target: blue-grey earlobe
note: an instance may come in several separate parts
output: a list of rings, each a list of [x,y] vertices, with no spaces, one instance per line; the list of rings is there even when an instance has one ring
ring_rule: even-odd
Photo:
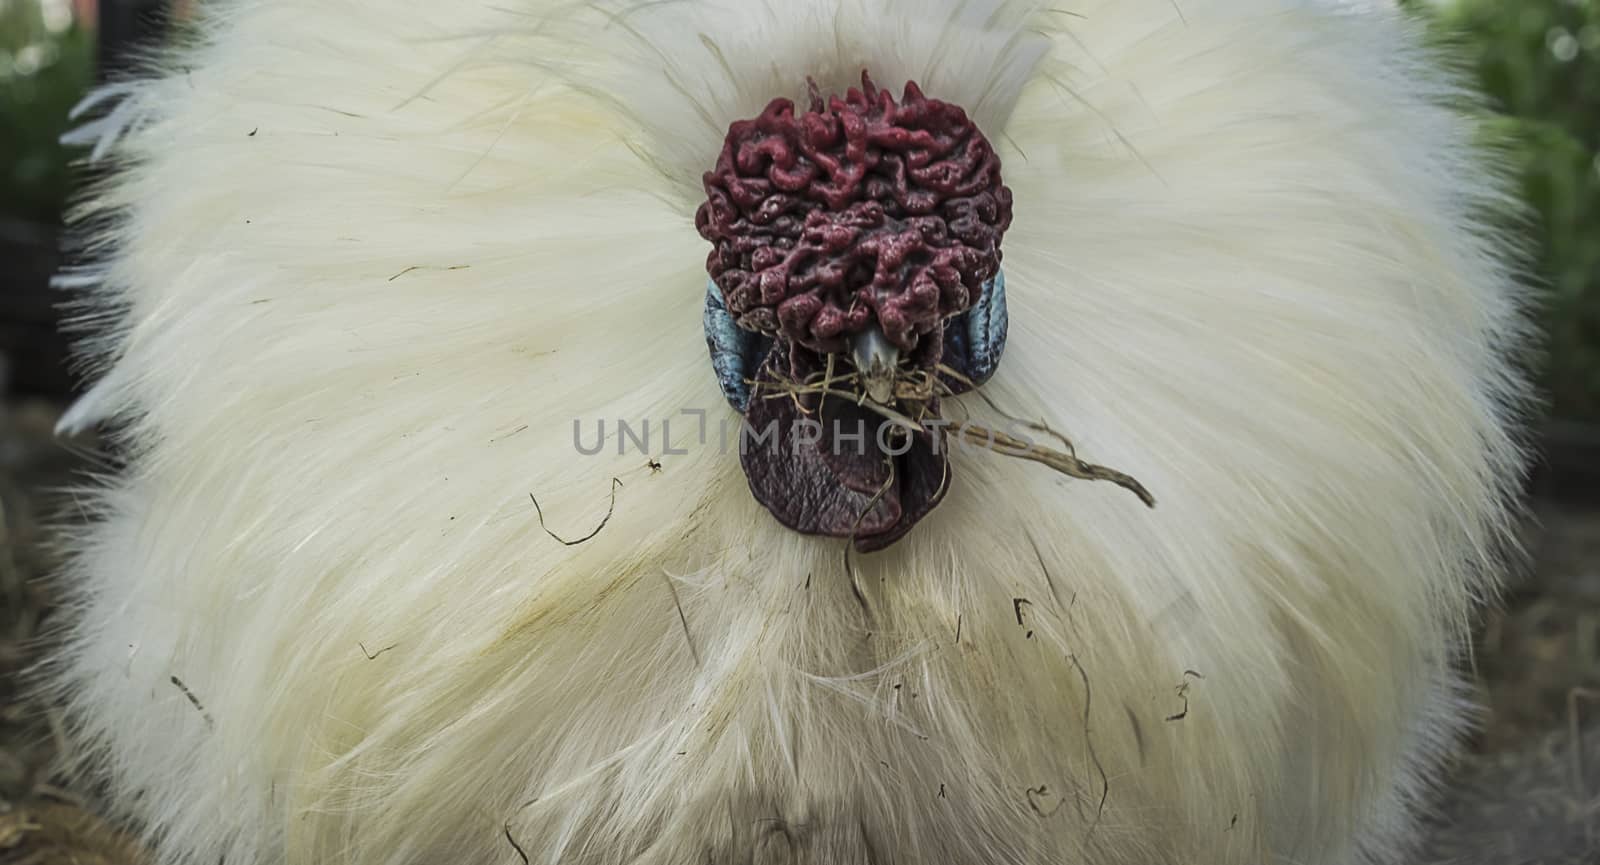
[[[725,305],[721,291],[715,283],[710,281],[706,295],[704,313],[704,329],[714,371],[724,395],[731,406],[741,414],[745,413],[750,398],[751,384],[762,362],[771,349],[772,339],[739,327]]]
[[[982,295],[974,306],[948,323],[944,335],[944,363],[962,373],[975,385],[981,385],[992,377],[997,370],[1006,345],[1008,329],[1008,316],[1005,291],[1005,279],[1003,271],[997,271],[995,277],[986,285]]]
[[[997,272],[973,307],[946,322],[944,336],[944,363],[962,374],[975,385],[981,385],[992,377],[998,367],[1006,345],[1008,326],[1004,273]],[[731,406],[741,414],[745,413],[750,399],[751,383],[772,348],[773,339],[740,328],[727,308],[717,285],[711,281],[706,294],[704,313],[704,329],[714,371],[724,395]]]

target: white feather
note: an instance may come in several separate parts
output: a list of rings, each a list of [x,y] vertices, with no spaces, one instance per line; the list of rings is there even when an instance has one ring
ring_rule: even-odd
[[[554,0],[233,0],[215,5],[199,44],[137,90],[140,115],[108,145],[128,169],[88,207],[110,215],[102,283],[83,302],[109,321],[86,349],[107,375],[95,403],[124,420],[132,470],[102,491],[67,578],[79,602],[67,649],[51,674],[73,704],[76,732],[124,814],[145,826],[163,865],[504,862],[622,863],[805,862],[1343,864],[1393,860],[1459,717],[1454,667],[1474,604],[1492,593],[1522,460],[1510,432],[1523,387],[1506,359],[1523,341],[1518,298],[1483,214],[1506,204],[1447,103],[1457,95],[1400,18],[1287,0],[1063,0],[1047,7],[982,0],[783,0],[565,3]],[[1070,434],[1084,457],[1132,472],[1161,505],[982,452],[959,453],[948,501],[890,551],[852,562],[868,612],[856,603],[839,543],[794,536],[755,503],[717,425],[729,421],[699,330],[706,246],[692,228],[697,173],[713,165],[725,127],[814,77],[837,88],[864,68],[894,91],[908,78],[970,110],[1001,149],[1017,215],[1005,245],[1013,339],[989,394]],[[616,420],[649,421],[660,472],[617,448]],[[582,457],[573,444],[603,418],[610,436],[604,453]]]

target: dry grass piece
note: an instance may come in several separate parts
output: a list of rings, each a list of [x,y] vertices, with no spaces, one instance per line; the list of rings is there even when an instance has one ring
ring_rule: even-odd
[[[895,383],[895,406],[887,406],[868,399],[860,374],[835,375],[835,356],[828,355],[826,369],[798,381],[776,373],[771,382],[752,381],[752,399],[792,399],[800,412],[808,417],[815,412],[804,405],[803,396],[842,398],[873,412],[908,432],[936,435],[943,444],[953,439],[967,445],[978,446],[1003,456],[1035,462],[1064,475],[1081,480],[1109,482],[1133,493],[1146,507],[1155,508],[1156,500],[1145,486],[1129,474],[1079,459],[1072,441],[1043,422],[1026,421],[1001,409],[963,374],[943,364],[934,369],[902,369]],[[995,429],[967,421],[957,425],[943,418],[940,399],[957,395],[938,377],[941,373],[969,386],[1000,416],[1059,441],[1064,451],[1020,439]]]

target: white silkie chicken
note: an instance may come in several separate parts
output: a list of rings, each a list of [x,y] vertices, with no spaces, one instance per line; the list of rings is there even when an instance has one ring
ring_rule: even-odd
[[[97,493],[66,582],[77,602],[52,680],[69,701],[87,763],[166,865],[765,863],[1344,865],[1397,861],[1464,717],[1456,667],[1475,606],[1493,593],[1519,478],[1521,302],[1484,214],[1506,206],[1451,106],[1459,96],[1397,13],[1305,0],[587,0],[223,0],[204,7],[195,37],[85,132],[121,170],[85,206],[104,261],[78,273],[95,388],[67,421],[116,429],[129,467]]]

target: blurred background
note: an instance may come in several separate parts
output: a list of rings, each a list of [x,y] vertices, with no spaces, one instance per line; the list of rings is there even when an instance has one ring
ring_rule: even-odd
[[[1527,213],[1501,215],[1529,250],[1529,277],[1546,292],[1537,320],[1545,335],[1543,350],[1525,362],[1543,389],[1548,409],[1534,436],[1543,458],[1529,488],[1532,505],[1524,536],[1529,553],[1504,604],[1484,617],[1473,665],[1484,713],[1468,754],[1454,770],[1419,863],[1600,863],[1600,0],[1401,0],[1487,97],[1475,107],[1485,144],[1505,151],[1515,169]],[[72,503],[63,490],[86,469],[108,468],[96,441],[56,442],[51,428],[78,382],[67,360],[67,340],[58,329],[60,296],[48,282],[62,259],[61,215],[90,173],[76,163],[82,154],[59,145],[73,107],[97,81],[115,80],[142,51],[159,44],[186,15],[185,0],[0,0],[0,865],[142,863],[137,847],[97,818],[95,790],[78,788],[60,771],[69,751],[57,709],[27,697],[18,674],[45,651],[41,638],[56,601],[43,577],[58,563],[46,527]]]

